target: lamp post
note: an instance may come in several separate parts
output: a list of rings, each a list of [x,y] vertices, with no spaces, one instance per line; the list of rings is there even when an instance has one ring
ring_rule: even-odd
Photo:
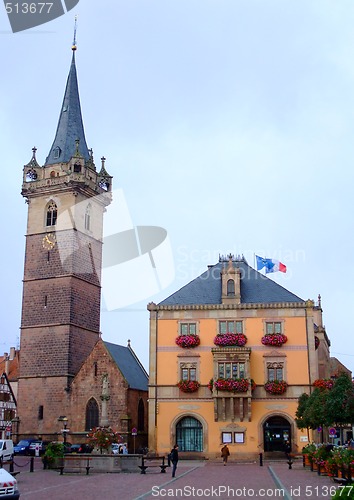
[[[62,422],[64,427],[61,431],[63,435],[64,450],[64,454],[66,452],[67,434],[69,432],[69,428],[68,430],[67,427],[68,420],[66,416],[60,416],[58,419],[58,421]]]

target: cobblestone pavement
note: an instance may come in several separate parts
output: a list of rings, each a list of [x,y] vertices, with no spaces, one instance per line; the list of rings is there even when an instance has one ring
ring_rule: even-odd
[[[22,500],[106,500],[115,499],[134,500],[158,498],[213,498],[224,499],[235,498],[242,499],[257,498],[314,499],[330,499],[338,487],[326,476],[320,476],[315,472],[303,468],[301,460],[295,460],[291,470],[285,461],[280,462],[265,462],[262,467],[257,463],[228,463],[225,468],[221,462],[179,461],[176,478],[171,478],[171,469],[167,469],[165,474],[149,471],[144,475],[138,473],[122,474],[107,474],[90,472],[88,476],[76,473],[60,475],[56,470],[43,470],[40,459],[36,458],[34,464],[34,473],[29,471],[29,459],[25,457],[15,457],[15,471],[21,471],[17,477]]]

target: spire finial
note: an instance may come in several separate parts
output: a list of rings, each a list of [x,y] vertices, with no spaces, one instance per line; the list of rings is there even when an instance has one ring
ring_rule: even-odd
[[[32,159],[36,159],[36,154],[37,148],[35,147],[32,148],[33,156],[32,154]]]
[[[76,41],[77,24],[77,17],[78,17],[76,14],[75,18],[74,31],[74,35],[72,47],[72,50],[75,51],[77,50]]]

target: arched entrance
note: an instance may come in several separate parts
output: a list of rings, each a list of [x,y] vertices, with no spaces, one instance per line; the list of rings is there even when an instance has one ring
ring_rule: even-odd
[[[179,447],[179,451],[198,452],[203,452],[203,427],[201,423],[196,418],[190,417],[183,417],[176,425],[176,441]]]
[[[264,452],[280,451],[284,451],[285,447],[285,442],[288,441],[291,443],[291,424],[284,417],[278,416],[273,416],[266,420],[263,425],[264,445]]]

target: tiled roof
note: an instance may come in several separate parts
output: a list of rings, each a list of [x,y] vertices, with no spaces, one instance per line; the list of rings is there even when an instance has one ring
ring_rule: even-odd
[[[107,342],[103,343],[111,355],[117,366],[131,389],[136,389],[144,391],[148,391],[148,376],[140,362],[131,348],[118,345]]]
[[[75,53],[74,51],[61,110],[56,133],[54,141],[44,165],[49,165],[63,162],[67,163],[72,157],[76,150],[76,140],[79,139],[79,151],[86,161],[89,159],[89,153],[85,137],[80,103],[75,58]],[[59,148],[60,154],[58,158],[55,153],[55,148]]]
[[[19,352],[17,349],[15,357],[13,359],[9,360],[9,371],[7,375],[9,382],[16,382],[18,381],[19,369]],[[5,366],[6,360],[5,356],[0,356],[0,371],[1,373],[5,372]]]
[[[244,259],[233,262],[234,266],[240,268],[241,274],[241,304],[275,303],[304,302],[304,300],[249,266],[246,261]],[[208,270],[173,294],[159,303],[159,305],[178,305],[221,304],[221,272],[225,263],[220,262],[215,265],[209,266]]]

